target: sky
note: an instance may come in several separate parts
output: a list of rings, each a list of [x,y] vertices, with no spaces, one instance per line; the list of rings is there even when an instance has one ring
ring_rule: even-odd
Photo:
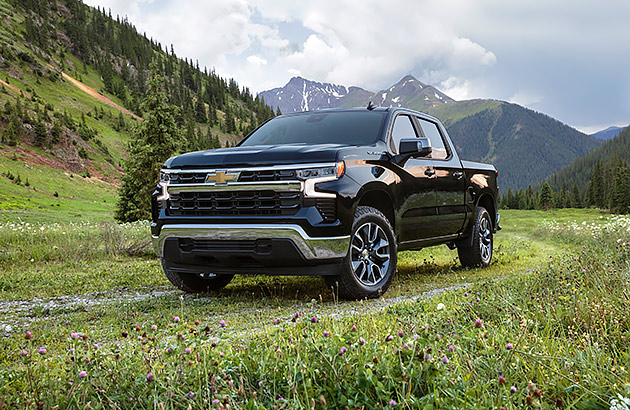
[[[587,133],[598,131],[612,125],[625,126],[630,123],[630,0],[369,0],[355,1],[333,0],[301,1],[297,0],[83,0],[87,4],[111,10],[113,16],[125,16],[142,33],[168,47],[172,44],[178,57],[191,59],[227,78],[232,78],[255,93],[284,85],[295,75],[311,80],[360,87],[373,91],[388,88],[408,73],[457,99],[490,98],[513,102],[546,114]]]

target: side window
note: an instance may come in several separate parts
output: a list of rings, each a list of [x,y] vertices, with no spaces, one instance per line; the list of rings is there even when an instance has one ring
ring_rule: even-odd
[[[417,119],[421,126],[425,137],[429,139],[431,143],[432,149],[431,159],[445,159],[448,157],[448,153],[445,147],[444,141],[438,128],[436,124],[432,122],[425,120],[421,118],[417,118]]]
[[[391,149],[393,153],[398,153],[399,145],[401,138],[413,138],[417,137],[416,133],[413,127],[410,116],[404,115],[400,115],[396,117],[394,125],[392,130],[391,145]]]

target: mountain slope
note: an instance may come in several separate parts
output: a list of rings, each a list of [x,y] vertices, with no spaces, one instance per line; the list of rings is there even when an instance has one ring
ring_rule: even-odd
[[[624,128],[622,127],[614,126],[610,126],[610,127],[592,134],[589,134],[592,136],[599,139],[604,140],[609,140],[617,136]]]
[[[599,145],[599,141],[576,130],[550,117],[511,103],[489,100],[472,100],[439,107],[428,111],[433,115],[444,120],[445,125],[462,158],[485,162],[493,163],[500,172],[500,186],[505,189],[509,188],[516,189],[535,184],[570,163],[576,158],[585,154]]]
[[[583,193],[591,177],[596,163],[599,162],[603,165],[613,162],[616,157],[630,164],[630,127],[626,127],[615,137],[605,142],[599,147],[584,155],[577,158],[567,166],[550,176],[547,180],[555,191],[559,190],[566,186],[569,190],[576,183]]]
[[[454,100],[432,86],[424,84],[412,76],[408,75],[389,88],[375,93],[358,87],[348,87],[327,83],[321,83],[305,79],[301,77],[294,77],[284,86],[261,92],[257,95],[275,109],[279,107],[282,113],[287,113],[330,108],[347,108],[366,105],[369,100],[380,106],[413,107],[420,110],[426,110],[450,102],[454,102]]]
[[[355,87],[347,88],[343,86],[327,83],[321,83],[308,80],[301,77],[293,77],[285,86],[261,92],[257,95],[264,100],[264,102],[274,108],[280,108],[282,113],[287,113],[314,110],[325,108],[338,108],[347,97],[352,101],[361,101],[367,96],[372,95],[368,91]]]

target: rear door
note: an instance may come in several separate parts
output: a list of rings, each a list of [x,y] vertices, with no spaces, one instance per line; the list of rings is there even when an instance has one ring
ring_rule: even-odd
[[[463,168],[457,155],[451,152],[441,128],[437,123],[419,116],[413,116],[416,123],[424,136],[430,140],[432,148],[432,152],[428,158],[430,158],[432,167],[435,173],[433,177],[433,185],[436,195],[436,224],[432,231],[435,237],[441,237],[459,233],[465,221],[466,216],[465,197],[466,181]]]

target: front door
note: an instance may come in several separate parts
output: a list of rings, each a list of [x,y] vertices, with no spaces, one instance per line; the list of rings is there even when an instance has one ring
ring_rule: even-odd
[[[396,193],[399,206],[396,217],[399,228],[400,242],[420,241],[432,237],[437,217],[435,182],[435,172],[430,161],[418,158],[408,158],[402,162],[395,165],[400,179],[396,187]],[[417,138],[418,134],[416,130],[417,126],[409,115],[399,114],[394,120],[390,140],[390,150],[397,155],[400,140],[404,138]]]

